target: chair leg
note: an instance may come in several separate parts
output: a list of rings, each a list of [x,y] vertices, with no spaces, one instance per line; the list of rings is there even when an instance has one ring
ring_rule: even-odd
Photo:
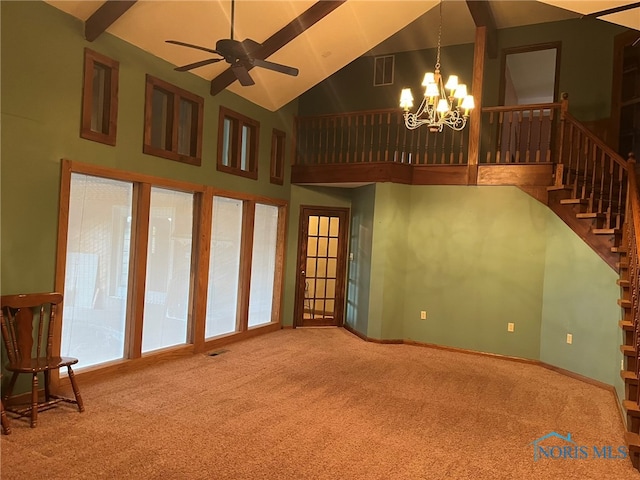
[[[3,434],[8,435],[12,432],[11,431],[9,420],[5,412],[4,403],[0,401],[0,405],[1,409],[0,414],[1,425],[1,429]]]
[[[68,374],[69,379],[73,390],[74,394],[78,407],[79,412],[83,412],[84,408],[83,401],[78,387],[76,382],[75,375],[71,366],[67,366]]]
[[[32,388],[31,411],[31,428],[35,428],[37,426],[38,404],[38,382],[37,373],[34,373],[32,380]]]
[[[43,373],[44,381],[44,385],[45,401],[47,402],[49,401],[51,397],[50,392],[50,370],[45,370]]]
[[[3,401],[7,401],[10,397],[12,393],[18,376],[18,372],[13,372],[11,377],[10,382],[3,396]]]

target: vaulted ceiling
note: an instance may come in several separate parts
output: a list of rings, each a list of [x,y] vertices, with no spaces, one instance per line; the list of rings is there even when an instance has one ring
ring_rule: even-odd
[[[296,0],[235,0],[233,38],[240,40],[250,38],[262,44],[259,54],[264,59],[300,69],[296,77],[261,68],[254,68],[249,71],[256,85],[241,86],[227,63],[223,61],[196,68],[184,75],[194,74],[211,81],[211,93],[215,94],[225,88],[264,108],[275,111],[360,56],[367,54],[379,54],[433,47],[436,43],[440,12],[438,0],[340,0],[336,1]],[[164,40],[175,40],[214,49],[217,40],[231,37],[231,0],[186,0],[90,1],[46,0],[52,5],[84,21],[84,37],[91,42],[105,31],[177,66],[188,64],[218,56],[204,51],[168,43]],[[489,31],[504,28],[576,18],[617,7],[636,5],[630,1],[520,0],[461,1],[445,0],[442,4],[442,45],[473,43],[476,25],[486,25]],[[640,7],[604,15],[597,18],[640,31]]]

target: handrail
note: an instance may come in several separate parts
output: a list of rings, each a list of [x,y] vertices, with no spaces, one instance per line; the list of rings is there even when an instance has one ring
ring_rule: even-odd
[[[568,120],[574,127],[582,132],[585,136],[589,137],[592,141],[596,142],[603,152],[610,156],[615,161],[620,165],[625,168],[627,168],[627,162],[616,152],[596,135],[591,131],[587,128],[568,112],[564,112],[563,115],[565,120]]]
[[[551,109],[560,109],[564,105],[560,102],[556,102],[552,103],[542,103],[532,104],[512,105],[502,106],[482,107],[482,112],[497,112],[520,111],[536,110]]]

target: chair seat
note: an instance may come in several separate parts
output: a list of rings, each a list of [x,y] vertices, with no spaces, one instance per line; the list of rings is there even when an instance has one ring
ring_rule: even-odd
[[[10,364],[6,366],[7,370],[20,373],[32,373],[61,368],[62,367],[66,367],[78,363],[78,359],[71,357],[62,357],[59,356],[55,357],[43,357],[26,359],[14,364]]]

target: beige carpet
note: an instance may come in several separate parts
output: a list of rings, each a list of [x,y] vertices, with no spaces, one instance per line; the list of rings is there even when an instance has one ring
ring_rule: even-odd
[[[569,433],[576,446],[623,446],[623,429],[612,393],[533,365],[421,347],[367,343],[341,329],[300,329],[284,330],[227,346],[228,352],[215,357],[200,355],[170,362],[99,384],[80,385],[87,410],[80,415],[71,405],[41,413],[37,429],[30,429],[26,420],[12,420],[13,434],[1,438],[2,479],[476,479],[640,479],[629,459],[585,458],[543,458],[534,462],[532,441],[554,431],[564,436]],[[552,437],[542,443],[557,453],[567,443]]]

